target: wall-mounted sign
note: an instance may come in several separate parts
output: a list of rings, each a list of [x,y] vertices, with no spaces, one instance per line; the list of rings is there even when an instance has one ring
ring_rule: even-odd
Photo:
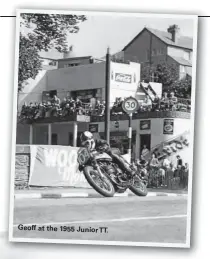
[[[151,128],[151,121],[149,120],[141,120],[140,123],[140,130],[150,130]]]
[[[173,134],[174,132],[174,119],[164,119],[163,124],[163,134]]]
[[[90,124],[89,126],[89,130],[91,133],[95,133],[99,131],[98,128],[98,124]]]
[[[120,82],[127,83],[131,83],[132,81],[132,75],[128,74],[119,73],[115,73],[115,81]]]
[[[77,119],[75,119],[79,122],[90,122],[90,116],[82,115],[77,115]]]

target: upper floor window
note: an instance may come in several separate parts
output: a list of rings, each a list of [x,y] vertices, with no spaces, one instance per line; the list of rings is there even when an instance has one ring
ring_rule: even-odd
[[[156,56],[157,54],[157,50],[156,49],[152,49],[152,56]]]
[[[69,62],[68,67],[72,67],[77,66],[80,64],[78,63],[70,63]]]
[[[184,51],[184,55],[183,55],[186,60],[191,60],[191,52],[189,51]]]
[[[56,66],[56,61],[51,61],[50,60],[49,65],[54,66]]]
[[[186,73],[186,70],[185,66],[180,65],[180,73]]]

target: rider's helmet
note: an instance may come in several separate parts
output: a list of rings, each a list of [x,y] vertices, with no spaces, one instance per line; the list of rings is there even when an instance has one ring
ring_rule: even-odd
[[[95,148],[95,141],[93,137],[93,134],[91,132],[87,131],[83,132],[80,136],[81,146],[85,147],[92,150],[93,149]]]

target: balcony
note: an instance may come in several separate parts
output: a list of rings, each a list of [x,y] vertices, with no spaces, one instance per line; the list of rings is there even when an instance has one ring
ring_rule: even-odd
[[[34,119],[28,119],[30,118],[24,119],[18,118],[17,123],[24,124],[45,124],[52,123],[73,122],[87,122],[85,123],[94,122],[102,122],[105,120],[105,116],[93,115],[92,116],[86,115],[78,115],[75,111],[75,113],[69,116],[67,116],[63,117],[58,115],[56,116],[47,117]],[[135,114],[133,114],[133,119],[135,120],[144,119],[165,118],[175,118],[190,119],[191,114],[189,113],[191,112],[179,111],[151,111],[147,112],[143,112]],[[110,116],[110,120],[113,121],[119,121],[128,120],[128,115],[126,114],[111,114]]]

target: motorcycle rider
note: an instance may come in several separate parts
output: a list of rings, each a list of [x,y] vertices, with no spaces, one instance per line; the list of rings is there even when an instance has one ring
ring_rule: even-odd
[[[92,132],[86,131],[80,135],[81,146],[85,147],[91,150],[95,150],[100,152],[104,152],[108,154],[113,160],[114,163],[118,164],[118,165],[120,168],[131,176],[135,175],[135,171],[131,169],[129,164],[119,155],[115,153],[113,153],[111,149],[109,143],[108,145],[107,141],[100,139],[94,139]]]

